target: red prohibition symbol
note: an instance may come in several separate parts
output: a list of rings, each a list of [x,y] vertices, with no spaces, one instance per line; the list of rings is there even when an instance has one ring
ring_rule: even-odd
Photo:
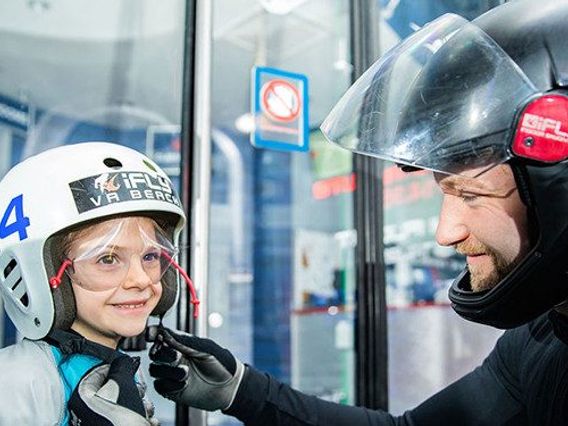
[[[287,81],[280,79],[274,79],[265,83],[261,90],[261,106],[264,113],[274,120],[282,122],[290,122],[298,118],[301,108],[301,99],[297,88],[292,84]]]

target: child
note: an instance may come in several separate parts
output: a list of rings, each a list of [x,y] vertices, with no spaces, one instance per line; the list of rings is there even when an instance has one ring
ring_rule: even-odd
[[[55,148],[27,159],[10,170],[0,183],[0,286],[6,312],[25,340],[0,351],[1,374],[0,386],[9,396],[0,397],[0,424],[100,424],[156,425],[152,405],[144,395],[145,386],[138,372],[139,360],[116,350],[121,338],[136,336],[144,331],[149,315],[163,317],[174,304],[178,296],[176,244],[185,220],[183,209],[167,175],[151,160],[134,150],[115,144],[93,142]]]

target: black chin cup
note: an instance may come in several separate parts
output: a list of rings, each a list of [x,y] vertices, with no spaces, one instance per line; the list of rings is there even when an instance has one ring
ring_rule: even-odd
[[[545,256],[534,250],[511,272],[494,288],[480,292],[472,292],[469,281],[470,275],[467,269],[455,280],[449,290],[449,298],[453,308],[459,315],[468,320],[502,329],[509,329],[519,326],[532,320],[568,298],[568,281],[564,263],[566,248],[564,243],[562,249],[558,246],[560,254]]]

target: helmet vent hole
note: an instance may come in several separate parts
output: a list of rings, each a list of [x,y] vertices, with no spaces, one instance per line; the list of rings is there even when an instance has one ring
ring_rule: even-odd
[[[20,302],[26,307],[28,307],[29,303],[29,299],[27,293],[24,293],[20,299]]]
[[[103,160],[103,163],[108,167],[114,169],[119,169],[123,167],[122,163],[118,160],[114,158],[107,158]]]
[[[11,288],[13,292],[14,291],[18,285],[22,280],[22,279],[20,276],[15,283]]]
[[[14,270],[17,265],[17,261],[14,259],[12,259],[4,269],[3,274],[4,274],[4,278],[7,278],[10,273]]]

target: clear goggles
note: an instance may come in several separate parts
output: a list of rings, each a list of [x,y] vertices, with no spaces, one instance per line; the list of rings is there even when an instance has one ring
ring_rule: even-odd
[[[539,92],[524,73],[499,45],[476,25],[457,15],[447,14],[428,24],[385,54],[358,79],[339,101],[322,124],[321,129],[327,139],[349,150],[417,168],[452,174],[470,175],[472,169],[484,171],[511,158],[508,137],[518,109],[532,95]]]
[[[194,306],[199,303],[192,283],[186,272],[175,261],[178,251],[169,237],[154,220],[144,217],[128,217],[113,219],[99,223],[71,235],[65,259],[55,276],[50,279],[51,288],[58,288],[62,276],[65,272],[73,283],[89,291],[103,291],[113,289],[123,285],[155,285],[161,282],[167,272],[173,268],[177,270],[187,282]]]

